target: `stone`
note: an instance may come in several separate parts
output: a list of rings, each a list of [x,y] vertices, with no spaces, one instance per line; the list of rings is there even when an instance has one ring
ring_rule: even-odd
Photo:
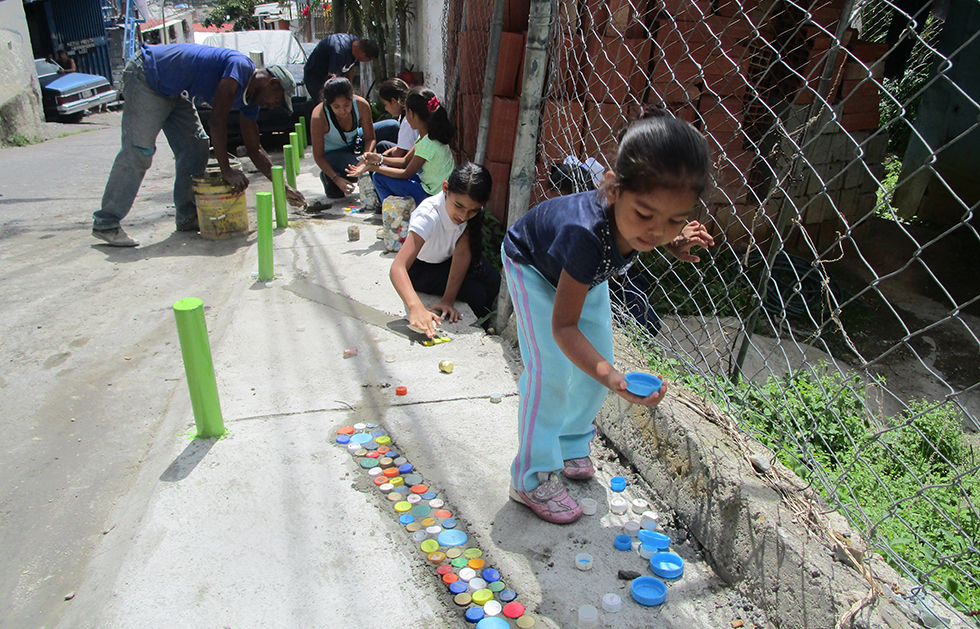
[[[750,456],[749,458],[752,465],[756,471],[762,474],[767,473],[771,468],[771,460],[769,455],[758,453]]]

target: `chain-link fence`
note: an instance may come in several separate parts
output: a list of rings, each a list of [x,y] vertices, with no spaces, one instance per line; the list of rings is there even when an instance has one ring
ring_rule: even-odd
[[[980,140],[980,2],[907,0],[555,0],[552,11],[548,81],[542,106],[532,204],[560,193],[594,187],[593,173],[612,165],[618,132],[647,105],[664,107],[703,130],[713,151],[715,185],[694,217],[709,226],[717,245],[696,265],[676,262],[655,250],[612,284],[618,317],[651,362],[649,367],[719,403],[742,429],[772,448],[778,459],[822,491],[828,508],[843,513],[891,564],[939,602],[961,612],[980,609],[980,513],[974,442],[980,414],[980,238],[978,231]],[[492,3],[450,0],[445,13],[446,74],[459,131],[459,154],[470,158],[475,151]],[[506,3],[486,160],[495,182],[491,209],[503,222],[519,107],[529,0]]]

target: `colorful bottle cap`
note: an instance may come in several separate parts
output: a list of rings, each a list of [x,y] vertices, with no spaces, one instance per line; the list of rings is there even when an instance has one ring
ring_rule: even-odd
[[[373,430],[371,433],[372,437],[376,438],[386,436],[386,432],[382,429],[377,429],[379,430]]]
[[[404,496],[408,494],[409,492],[409,488],[402,485],[403,486],[396,486],[394,490],[393,491],[398,493]]]
[[[478,576],[474,576],[474,577],[470,579],[468,583],[468,587],[471,592],[474,592],[478,590],[482,590],[486,588],[487,584],[483,579]]]
[[[652,375],[640,372],[625,373],[624,378],[627,384],[627,391],[635,395],[642,397],[647,397],[660,390],[663,383],[660,379]]]
[[[436,498],[437,494],[435,492],[431,491],[427,491],[422,494],[422,498],[425,500],[430,501],[435,498]]]
[[[500,403],[502,400],[502,394],[497,392],[494,392],[490,394],[490,402],[493,403]]]
[[[370,468],[377,467],[378,463],[376,459],[366,458],[367,457],[360,459],[360,464],[362,468],[368,469]]]
[[[500,572],[492,568],[486,568],[481,572],[481,577],[489,584],[500,580]]]
[[[640,526],[638,522],[632,521],[627,521],[623,526],[624,533],[634,538],[637,537],[640,530]]]
[[[376,442],[372,440],[364,445],[363,447],[367,450],[371,451],[375,451],[376,450],[378,446]]]
[[[365,456],[368,458],[377,460],[381,458],[381,455],[376,452],[368,452]]]
[[[641,557],[645,559],[651,559],[658,550],[650,545],[645,543],[641,543],[638,552]]]
[[[596,500],[588,498],[584,498],[579,501],[582,511],[584,515],[594,515],[597,510],[598,504]]]
[[[424,532],[425,531],[417,530],[412,534],[412,540],[418,543],[426,540],[427,537]]]
[[[424,528],[425,527],[436,525],[435,519],[431,517],[424,517],[420,522]],[[427,505],[419,505],[417,508],[420,510]]]
[[[391,478],[395,477],[399,475],[397,468],[388,468],[384,469],[382,473],[387,477]]]
[[[407,395],[407,387],[405,386],[398,386],[395,391],[397,396],[403,396]]]
[[[360,444],[352,442],[347,444],[347,450],[351,455],[358,451],[362,449]]]
[[[454,597],[454,601],[457,605],[461,606],[465,606],[469,605],[472,601],[471,595],[467,592],[463,592],[458,594]]]
[[[612,613],[618,613],[622,607],[622,601],[621,597],[613,593],[608,593],[602,596],[602,607],[605,612]]]
[[[393,459],[393,464],[396,466],[400,466],[408,462],[407,461],[404,457],[396,457],[393,455],[394,461]]]
[[[406,483],[411,485],[418,484],[423,481],[422,480],[421,476],[417,474],[411,474],[414,468],[412,464],[408,463],[399,466],[399,472],[406,477]],[[411,478],[412,482],[408,482],[409,478]]]
[[[660,552],[653,555],[650,559],[651,570],[659,577],[667,579],[675,579],[683,576],[684,566],[684,562],[682,558],[674,553],[666,552]]]
[[[578,611],[578,627],[583,628],[593,628],[598,627],[598,612],[597,608],[591,605],[582,605]]]
[[[431,537],[436,538],[442,533],[444,529],[438,525],[433,525],[425,529],[427,534]]]
[[[442,519],[451,518],[452,516],[452,512],[448,510],[444,509],[438,509],[434,511],[433,515],[438,518]],[[431,507],[431,502],[430,505]]]
[[[593,559],[591,555],[587,553],[578,553],[575,558],[575,564],[578,569],[582,571],[587,571],[591,569],[593,563]]]
[[[451,547],[446,550],[447,556],[452,559],[459,558],[462,554],[462,549],[458,547]]]
[[[365,425],[367,429],[373,429],[378,428],[378,424],[374,423],[367,423]]]
[[[391,484],[395,487],[400,487],[404,485],[404,480],[403,478],[399,476],[395,476],[390,479]]]
[[[362,446],[361,445],[353,454],[357,457],[364,457],[369,452]]]
[[[390,449],[388,446],[383,445],[379,447],[377,451],[380,453],[388,455],[390,453]]]
[[[435,564],[441,564],[445,559],[445,553],[438,551],[428,554],[428,560]]]
[[[458,522],[453,518],[447,518],[442,520],[441,524],[443,528],[448,529],[452,529],[456,527]]]
[[[509,618],[515,619],[523,615],[525,610],[523,604],[513,601],[503,606],[503,615]]]
[[[632,538],[628,535],[624,534],[620,534],[615,537],[614,541],[614,545],[616,549],[623,551],[627,551],[632,549]]]
[[[410,514],[404,514],[399,517],[399,523],[403,525],[407,525],[415,521],[415,517]]]
[[[421,504],[416,504],[411,511],[414,516],[421,518],[426,518],[422,522],[423,526],[431,526],[433,523],[426,524],[426,521],[430,519],[425,517],[429,515],[431,509],[427,505]]]
[[[486,563],[484,559],[480,558],[474,558],[469,560],[468,565],[471,568],[475,570],[482,570]]]
[[[452,566],[447,564],[443,564],[436,567],[436,572],[441,576],[452,573]]]
[[[434,499],[430,499],[429,504],[433,509],[440,509],[444,504],[443,500],[436,498],[432,498]]]
[[[451,563],[455,567],[461,568],[465,568],[467,564],[467,560],[462,557],[458,557],[453,559]]]
[[[375,440],[380,446],[384,446],[390,444],[391,440],[390,436],[383,434],[379,436],[376,436]]]
[[[647,511],[649,507],[649,503],[645,500],[641,498],[636,498],[631,501],[631,508],[634,514],[640,515]]]
[[[414,533],[421,530],[423,527],[417,522],[413,522],[406,525],[406,530],[411,533]]]
[[[660,516],[655,512],[651,511],[646,511],[642,513],[640,524],[641,528],[649,530],[658,530]]]
[[[467,609],[465,613],[465,621],[472,623],[476,623],[484,618],[484,612],[482,608],[477,606],[475,606]]]
[[[626,478],[619,476],[614,476],[610,481],[610,487],[612,491],[617,492],[621,492],[625,490],[626,484]]]
[[[498,617],[485,617],[484,619],[478,622],[475,629],[509,629],[510,625],[506,620]]]
[[[393,450],[389,450],[386,454],[395,460],[393,464],[398,465],[397,459],[399,458],[399,454],[398,452]]]
[[[384,493],[390,493],[394,488],[392,484],[386,480],[389,480],[382,476],[381,476],[376,479],[382,481],[378,486],[380,490]]]
[[[353,435],[352,435],[350,439],[352,443],[365,444],[370,442],[374,439],[370,434],[366,433],[358,433]]]
[[[505,603],[513,601],[517,596],[516,592],[513,589],[507,588],[500,591],[498,595],[499,599]]]
[[[537,624],[534,618],[525,614],[516,620],[516,624],[519,629],[529,629],[533,628]]]
[[[459,594],[467,591],[467,585],[463,582],[458,580],[458,576],[454,574],[450,573],[452,577],[452,581],[449,584],[449,589],[451,593],[455,594]],[[443,577],[444,581],[449,575]]]
[[[458,529],[448,529],[441,532],[438,537],[438,541],[440,545],[447,548],[461,546],[467,543],[468,537],[466,533]],[[466,557],[467,561],[470,557]]]
[[[350,438],[348,435],[344,434],[339,434],[336,438],[336,443],[344,445],[350,443]]]
[[[609,507],[611,512],[618,515],[621,515],[626,513],[628,509],[628,502],[620,496],[615,496],[609,499]]]
[[[395,502],[399,502],[403,500],[403,496],[396,491],[392,490],[387,497],[389,501]]]
[[[483,604],[483,610],[487,616],[495,616],[501,613],[502,609],[502,605],[497,601],[491,598],[492,599]],[[491,590],[491,596],[493,594]]]
[[[337,430],[337,435],[350,435],[354,432],[354,428],[351,426],[344,426]]]
[[[473,602],[479,605],[484,605],[488,602],[493,599],[493,593],[488,589],[482,588],[476,590],[472,592]],[[470,585],[472,586],[472,580]]]
[[[433,539],[427,539],[422,542],[420,546],[422,551],[427,555],[435,552],[439,550],[439,545],[437,541]]]
[[[671,540],[669,536],[660,532],[643,529],[640,533],[643,534],[644,542],[648,546],[658,550],[666,550],[671,545]]]
[[[428,489],[427,485],[421,484],[416,484],[411,486],[411,492],[419,495],[419,499],[422,500],[422,494],[426,493]]]
[[[633,580],[631,584],[631,593],[634,599],[643,606],[654,606],[659,605],[664,602],[666,595],[666,585],[661,581],[653,577],[642,576]]]
[[[393,460],[389,457],[383,456],[379,458],[379,465],[383,468],[388,468],[392,466]]]
[[[421,502],[421,498],[418,495],[409,493],[406,497],[406,500],[416,506]]]
[[[458,574],[460,580],[468,582],[469,581],[476,576],[476,572],[472,569],[467,567],[463,567]]]
[[[477,558],[482,557],[483,552],[479,548],[471,547],[473,548],[468,548],[464,550],[464,556],[469,559],[473,559]]]
[[[500,592],[505,589],[505,585],[502,581],[498,581],[490,582],[487,588],[494,592]]]
[[[365,423],[357,423],[353,425],[353,429],[357,431],[362,431],[366,429],[367,427]]]
[[[412,506],[409,502],[404,500],[397,502],[394,506],[395,511],[399,513],[405,513],[409,511]]]
[[[380,486],[380,485],[388,482],[388,479],[381,474],[380,468],[375,467],[368,470],[369,475],[373,480],[376,485]]]

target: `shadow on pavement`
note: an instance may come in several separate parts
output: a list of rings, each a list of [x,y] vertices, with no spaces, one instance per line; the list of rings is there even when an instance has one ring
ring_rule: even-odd
[[[160,480],[164,482],[177,482],[186,479],[213,446],[218,439],[218,437],[204,438],[196,438],[191,441],[179,456],[175,459],[161,475]]]

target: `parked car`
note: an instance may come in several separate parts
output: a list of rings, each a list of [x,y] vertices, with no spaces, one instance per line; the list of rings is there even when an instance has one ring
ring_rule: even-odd
[[[292,32],[280,30],[260,30],[219,33],[208,36],[202,44],[236,50],[247,55],[254,51],[262,51],[264,65],[279,65],[284,67],[293,75],[297,86],[292,98],[293,112],[291,116],[283,107],[261,110],[257,121],[261,138],[267,142],[276,134],[287,134],[295,130],[295,123],[304,115],[308,121],[315,104],[310,99],[303,83],[303,74],[308,54]],[[227,123],[228,147],[232,148],[243,144],[239,122],[239,113],[236,109],[229,116]],[[211,108],[199,107],[202,124],[209,130]]]
[[[59,74],[60,65],[45,59],[35,59],[35,66],[42,92],[42,103],[46,119],[50,121],[57,120],[78,122],[86,110],[117,102],[119,94],[103,76],[74,72]]]

